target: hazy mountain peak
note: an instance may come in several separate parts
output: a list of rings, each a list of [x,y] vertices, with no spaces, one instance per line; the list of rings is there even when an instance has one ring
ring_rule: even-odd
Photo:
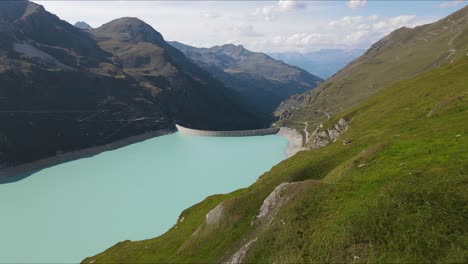
[[[230,43],[226,44],[225,44],[219,47],[228,48],[243,49],[245,49],[243,45],[240,44],[238,45]]]
[[[81,29],[88,30],[93,28],[90,25],[83,21],[79,21],[75,23],[74,26]]]

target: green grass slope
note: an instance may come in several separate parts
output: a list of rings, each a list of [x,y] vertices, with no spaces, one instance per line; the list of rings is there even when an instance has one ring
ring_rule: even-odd
[[[398,82],[460,59],[468,52],[468,6],[434,23],[412,28],[399,28],[373,45],[360,57],[349,64],[314,90],[293,97],[285,102],[278,108],[276,113],[281,119],[278,124],[296,128],[301,131],[304,127],[304,122],[308,122],[310,132],[323,121],[327,119],[327,114],[332,115],[344,111],[368,98],[382,89]]]
[[[468,262],[468,192],[468,139],[468,56],[453,63],[401,82],[380,92],[357,106],[330,119],[323,126],[330,127],[343,117],[349,120],[350,127],[336,142],[316,150],[301,152],[279,164],[263,175],[250,187],[225,195],[214,196],[184,211],[176,225],[161,237],[137,242],[121,242],[102,253],[84,260],[85,263],[210,263],[227,261],[241,249],[238,260],[245,263],[360,262],[424,263],[431,262]],[[284,199],[283,206],[271,206],[272,213],[264,220],[256,218],[264,201],[277,186],[284,182],[294,183],[285,187],[277,199]],[[216,223],[207,223],[204,216],[222,202],[221,215]],[[350,144],[342,145],[342,140],[352,140]]]

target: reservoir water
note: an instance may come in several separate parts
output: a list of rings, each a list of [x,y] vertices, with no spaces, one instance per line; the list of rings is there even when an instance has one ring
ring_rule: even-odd
[[[175,134],[155,138],[90,157],[69,162],[41,170],[19,181],[0,184],[0,263],[76,263],[89,256],[94,255],[123,240],[142,240],[160,235],[174,225],[179,215],[183,210],[213,194],[229,192],[252,184],[260,175],[285,158],[284,152],[287,146],[287,140],[277,135],[232,138],[199,137]]]

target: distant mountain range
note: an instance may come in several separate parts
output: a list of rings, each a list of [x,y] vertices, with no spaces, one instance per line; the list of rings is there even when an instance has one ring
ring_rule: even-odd
[[[269,117],[280,102],[292,95],[305,92],[314,88],[322,79],[309,73],[298,67],[289,65],[279,60],[274,59],[266,54],[258,52],[253,52],[246,49],[241,45],[236,45],[230,44],[208,48],[198,48],[190,46],[177,42],[170,42],[170,44],[182,51],[188,57],[201,67],[209,72],[216,78],[220,80],[227,86],[238,92],[254,111],[263,113]]]
[[[264,122],[246,108],[239,95],[185,57],[183,53],[165,42],[161,34],[137,18],[121,18],[108,23],[96,29],[84,31],[62,20],[45,10],[42,6],[26,1],[0,1],[0,106],[0,168],[34,160],[64,152],[107,143],[130,136],[154,130],[173,127],[174,122],[181,122],[187,126],[205,129],[228,130],[256,128],[264,126]]]
[[[434,23],[411,28],[401,27],[374,44],[361,56],[347,65],[332,77],[328,79],[312,91],[297,95],[282,103],[276,113],[281,119],[276,125],[286,125],[303,129],[305,121],[309,123],[308,127],[312,130],[323,121],[333,115],[357,104],[381,90],[394,84],[399,81],[413,77],[419,74],[452,62],[467,55],[468,49],[468,7],[464,7],[451,15]]]
[[[289,64],[297,66],[324,79],[326,79],[330,77],[347,64],[363,54],[365,50],[361,49],[341,50],[343,49],[325,49],[317,51],[304,53],[295,52],[275,53],[268,53],[272,57],[283,61]]]

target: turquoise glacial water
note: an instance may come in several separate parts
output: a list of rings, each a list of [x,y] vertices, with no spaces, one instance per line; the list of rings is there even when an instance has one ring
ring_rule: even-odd
[[[276,135],[253,137],[225,138],[199,137],[176,134],[159,137],[91,157],[69,162],[41,170],[24,179],[14,182],[0,184],[0,263],[78,263],[84,258],[98,253],[120,241],[127,240],[141,240],[161,235],[173,225],[182,211],[212,194],[225,193],[250,185],[263,173],[285,158],[286,139]]]

